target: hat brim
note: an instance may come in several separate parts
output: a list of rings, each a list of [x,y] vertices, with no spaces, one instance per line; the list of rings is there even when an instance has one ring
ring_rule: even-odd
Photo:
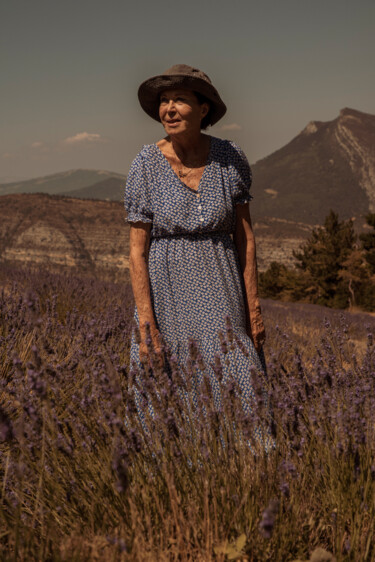
[[[142,83],[138,90],[138,98],[141,106],[148,115],[160,123],[159,110],[159,97],[161,92],[168,89],[188,89],[199,93],[207,98],[210,103],[210,124],[213,125],[219,121],[224,115],[227,109],[219,94],[212,84],[198,77],[192,77],[191,75],[179,74],[174,75],[160,75],[150,78]]]

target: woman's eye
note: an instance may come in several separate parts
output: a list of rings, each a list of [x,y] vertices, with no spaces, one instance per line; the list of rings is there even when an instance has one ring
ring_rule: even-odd
[[[179,96],[175,98],[171,98],[174,103],[187,103],[187,99],[183,96]],[[165,97],[161,97],[160,100],[160,105],[168,105],[170,101],[170,99]]]

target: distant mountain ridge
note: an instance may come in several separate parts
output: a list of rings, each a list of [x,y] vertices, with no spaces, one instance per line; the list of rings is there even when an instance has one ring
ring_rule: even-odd
[[[61,195],[86,199],[94,199],[105,200],[118,201],[123,199],[126,180],[126,175],[123,178],[111,177],[86,187],[65,192],[60,192]]]
[[[337,211],[341,218],[362,217],[369,212],[375,212],[375,116],[352,109],[344,108],[336,119],[327,122],[313,121],[306,126],[303,131],[283,147],[252,166],[253,174],[254,199],[252,206],[257,217],[273,217],[312,224],[321,224],[330,209]]]
[[[117,199],[121,198],[120,191],[120,183],[123,191],[126,180],[126,176],[118,173],[102,170],[74,169],[67,171],[23,181],[0,184],[0,195],[23,193],[47,193],[51,195],[75,193],[77,197],[82,197],[106,199],[113,199],[113,193],[117,193]],[[111,180],[115,180],[117,187],[117,192],[114,188],[115,183]],[[99,183],[103,184],[98,188]],[[106,188],[109,190],[107,194]]]

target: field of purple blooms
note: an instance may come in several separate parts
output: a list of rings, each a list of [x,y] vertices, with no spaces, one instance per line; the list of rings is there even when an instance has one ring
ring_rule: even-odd
[[[193,384],[198,368],[205,370],[193,342],[184,378],[171,357],[172,371],[168,376],[155,360],[141,374],[128,367],[128,358],[133,306],[130,285],[72,276],[5,268],[0,272],[0,470],[1,476],[0,559],[6,561],[218,561],[233,560],[285,562],[299,560],[375,561],[375,376],[374,317],[295,303],[262,302],[268,337],[265,350],[268,367],[267,385],[273,414],[270,426],[276,445],[266,453],[253,436],[253,427],[269,423],[259,379],[252,375],[258,401],[250,417],[243,414],[235,382],[222,380],[219,363],[215,367],[222,391],[222,409],[215,411],[207,377],[199,384],[198,407],[184,401],[178,388]],[[131,389],[136,383],[143,392],[143,402],[152,401],[156,416],[146,415],[145,426],[139,421]],[[229,325],[221,345],[229,351],[236,343]]]

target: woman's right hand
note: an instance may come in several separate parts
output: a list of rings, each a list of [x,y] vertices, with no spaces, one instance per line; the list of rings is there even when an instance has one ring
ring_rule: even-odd
[[[133,292],[138,314],[140,330],[139,357],[141,362],[145,365],[150,365],[157,358],[163,365],[162,343],[160,333],[156,326],[151,296],[150,283],[148,267],[148,258],[150,242],[151,223],[145,223],[141,222],[131,223],[130,232],[130,242],[129,265],[130,274]]]
[[[139,356],[141,363],[146,365],[150,365],[151,361],[153,355],[155,355],[161,367],[164,363],[162,348],[162,342],[160,333],[156,326],[148,324],[140,325],[140,338],[141,340],[139,346]],[[147,342],[149,337],[151,341]]]

